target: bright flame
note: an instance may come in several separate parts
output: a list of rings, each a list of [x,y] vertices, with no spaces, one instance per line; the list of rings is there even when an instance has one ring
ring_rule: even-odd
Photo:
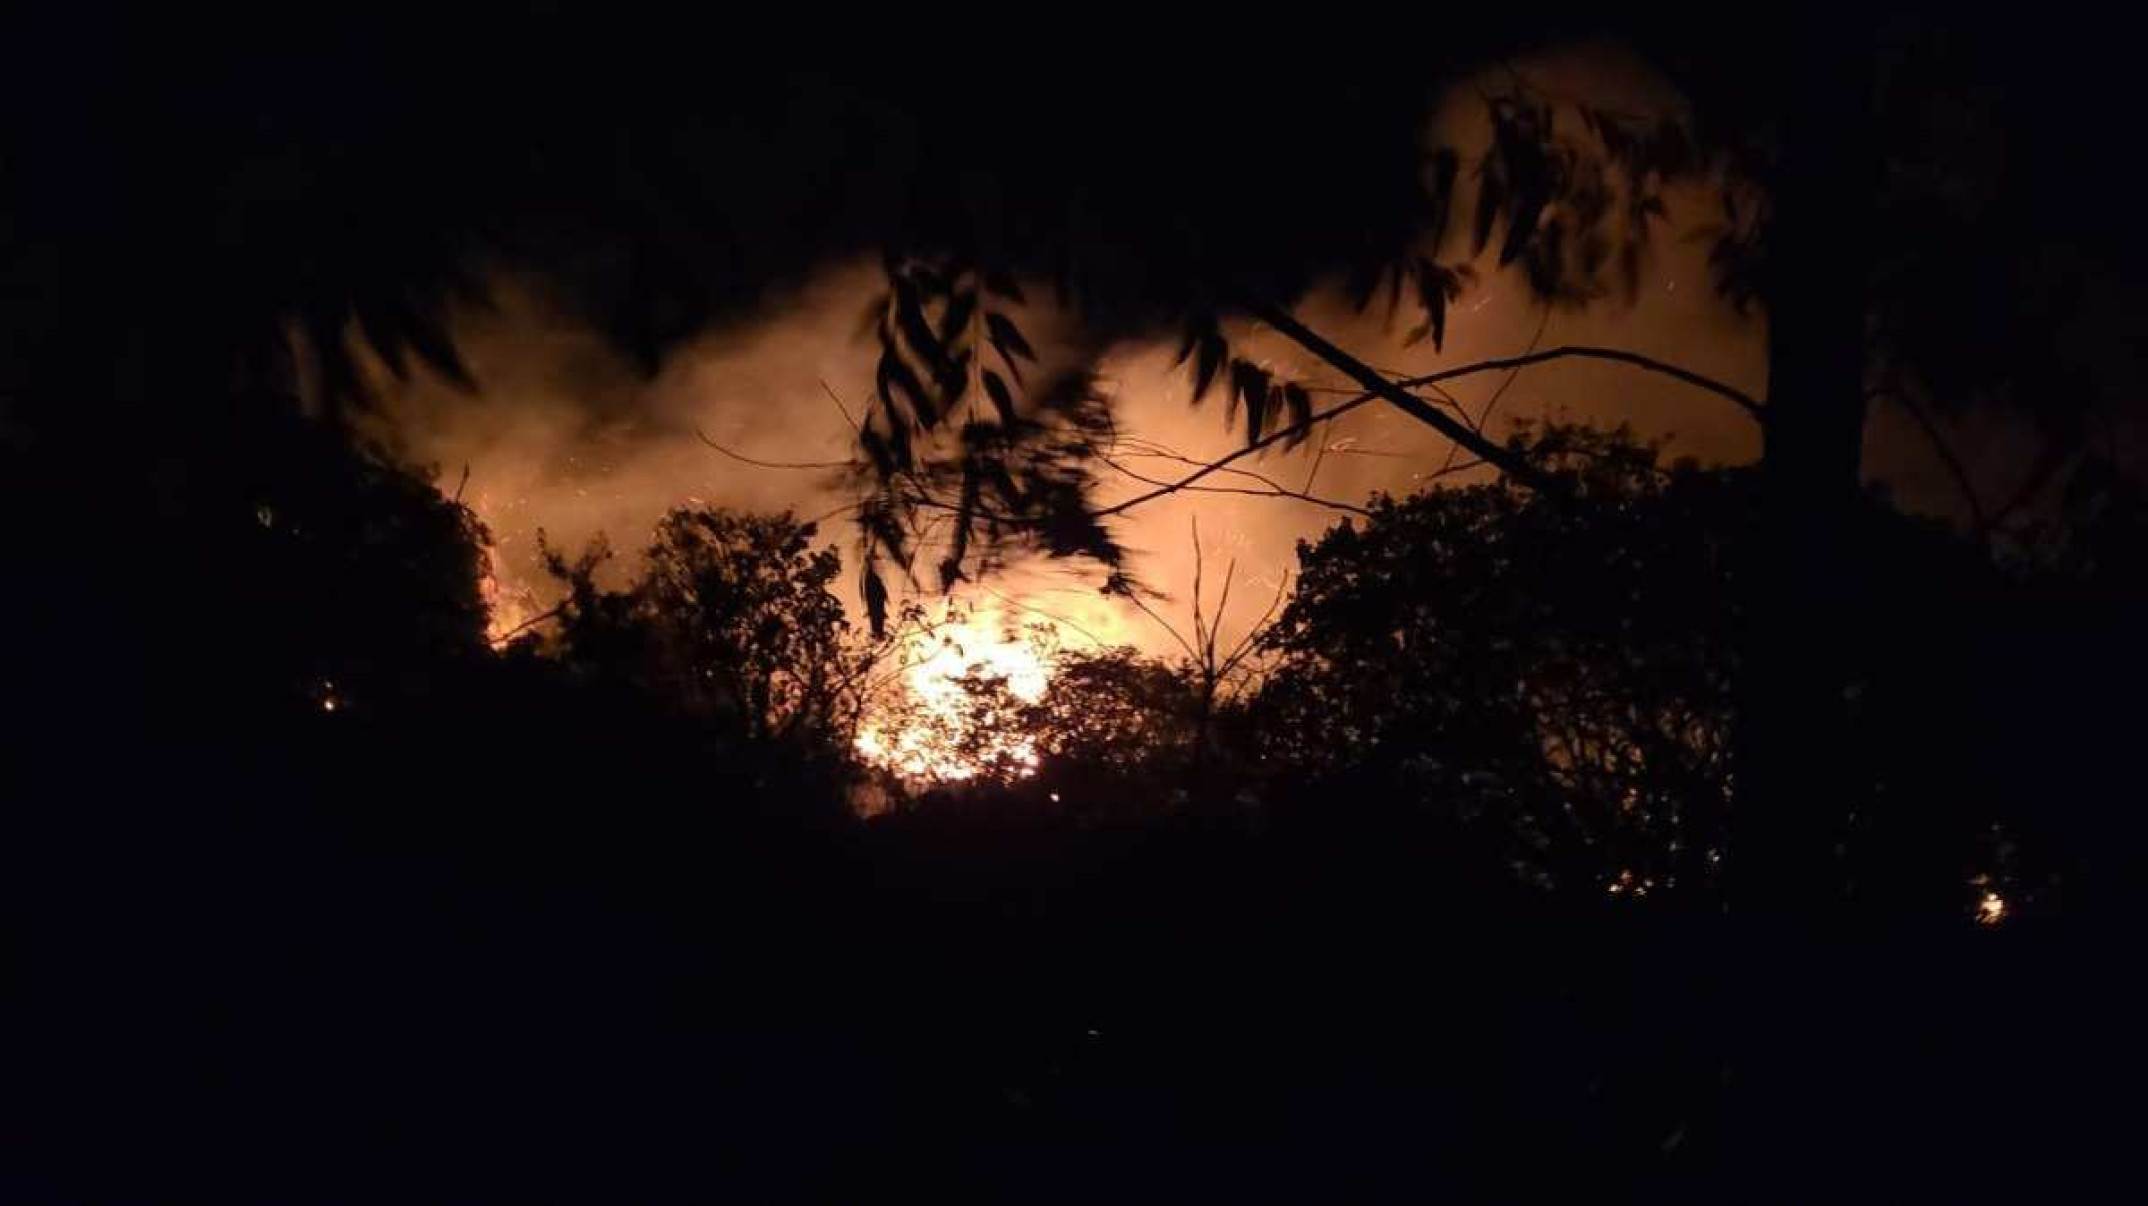
[[[1999,924],[2004,920],[2007,908],[2004,898],[1995,893],[1987,891],[1979,902],[1977,910],[1977,920],[1981,925],[1991,926]]]
[[[502,580],[500,560],[495,549],[488,545],[484,550],[484,563],[479,582],[481,598],[487,611],[487,639],[496,648],[523,632],[541,612],[534,593],[525,587],[509,585]]]
[[[854,744],[863,760],[913,783],[962,782],[991,772],[1021,778],[1034,774],[1041,759],[1032,735],[997,729],[993,717],[978,714],[971,686],[996,682],[1016,701],[1033,704],[1042,698],[1050,680],[1051,664],[1041,633],[1021,631],[995,614],[980,613],[940,623],[914,640],[903,652],[907,664],[892,699],[865,721]]]

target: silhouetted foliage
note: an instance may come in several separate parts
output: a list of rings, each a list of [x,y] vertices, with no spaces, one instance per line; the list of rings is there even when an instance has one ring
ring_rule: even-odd
[[[1024,718],[1047,758],[1086,774],[1130,784],[1170,780],[1176,763],[1187,757],[1198,706],[1197,687],[1183,670],[1123,647],[1061,653],[1055,661],[1050,688]]]
[[[353,446],[342,433],[297,416],[265,418],[255,446],[266,454],[225,487],[197,550],[206,570],[220,562],[243,567],[253,589],[219,606],[195,637],[219,646],[223,672],[258,704],[274,697],[307,709],[388,706],[448,689],[486,654],[487,607],[481,588],[487,532],[468,508],[444,495],[428,476],[403,468],[384,450]]]
[[[1191,775],[1202,724],[1199,680],[1190,670],[1122,647],[1060,652],[1053,657],[1050,683],[1038,700],[1007,708],[1002,722],[1032,742],[1037,762],[1027,775],[1010,782],[1013,805],[1066,818],[1072,825],[1136,828],[1164,823],[1184,808],[1196,786]]]
[[[915,561],[929,534],[946,525],[935,579],[942,590],[991,572],[1012,552],[1033,552],[1056,558],[1082,555],[1114,568],[1124,557],[1106,524],[1090,510],[1094,460],[1112,432],[1109,404],[1086,365],[1045,373],[1035,365],[1037,354],[1001,305],[1020,296],[1018,285],[953,258],[931,263],[889,257],[890,292],[875,304],[874,324],[880,345],[873,407],[860,433],[866,501],[859,509],[860,551],[869,622],[877,636],[885,631],[887,589],[881,565],[890,560],[915,582]]]
[[[1603,891],[1615,884],[1705,892],[1722,849],[1729,780],[1731,581],[1736,522],[1746,502],[1744,478],[1658,464],[1655,449],[1618,434],[1549,426],[1514,440],[1568,487],[1558,499],[1506,482],[1374,501],[1372,518],[1302,547],[1298,590],[1265,641],[1280,660],[1253,707],[1266,759],[1300,781],[1372,784],[1395,805],[1441,811],[1533,881],[1568,891]]]
[[[856,724],[864,676],[875,654],[853,637],[841,604],[827,589],[841,570],[835,552],[811,547],[816,530],[789,517],[742,515],[711,508],[680,508],[659,522],[637,578],[622,591],[604,590],[595,579],[609,550],[595,547],[572,561],[549,551],[546,564],[566,591],[552,645],[568,674],[623,685],[739,739],[840,747]]]

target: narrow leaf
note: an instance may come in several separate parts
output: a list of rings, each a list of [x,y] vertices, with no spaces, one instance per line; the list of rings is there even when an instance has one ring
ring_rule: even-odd
[[[1000,350],[1003,357],[1010,353],[1035,362],[1035,353],[1013,322],[1000,312],[987,312],[986,322],[991,341]]]
[[[978,296],[974,290],[966,290],[956,294],[943,315],[940,323],[939,336],[942,343],[951,347],[961,341],[975,312]]]
[[[998,374],[990,370],[985,370],[982,374],[984,388],[1004,425],[1013,426],[1016,421],[1016,408],[1008,386]]]
[[[1199,344],[1194,395],[1194,400],[1198,402],[1204,399],[1222,367],[1227,356],[1228,348],[1220,333],[1211,330],[1204,334]]]

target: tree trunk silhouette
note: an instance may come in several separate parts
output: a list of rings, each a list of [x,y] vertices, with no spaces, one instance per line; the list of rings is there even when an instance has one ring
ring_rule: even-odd
[[[1842,906],[1839,844],[1854,782],[1850,769],[1847,648],[1858,583],[1847,545],[1858,495],[1863,412],[1865,232],[1876,181],[1870,167],[1871,44],[1851,23],[1792,16],[1773,80],[1784,105],[1768,249],[1769,405],[1753,556],[1744,574],[1730,847],[1724,898],[1737,923],[1726,951],[1736,1037],[1726,1052],[1725,1160],[1731,1168],[1771,1171],[1787,1201],[1809,1195],[1790,1188],[1809,1155],[1811,1111],[1827,1107],[1858,1074],[1813,1022],[1847,1006],[1838,927]]]
[[[1872,46],[1856,30],[1807,18],[1786,42],[1779,78],[1787,102],[1769,245],[1769,384],[1756,562],[1747,588],[1729,899],[1737,911],[1807,913],[1837,899],[1840,835],[1850,801],[1847,642],[1858,585],[1848,543],[1860,489],[1868,216],[1877,183],[1871,139]]]

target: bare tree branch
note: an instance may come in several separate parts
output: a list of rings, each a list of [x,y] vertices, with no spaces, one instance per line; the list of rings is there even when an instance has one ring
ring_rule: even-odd
[[[1381,384],[1313,415],[1300,422],[1281,427],[1174,483],[1092,512],[1098,519],[1120,514],[1163,495],[1180,490],[1244,458],[1295,437],[1377,400],[1390,402],[1392,392],[1437,386],[1441,383],[1483,373],[1505,371],[1556,360],[1572,358],[1598,359],[1634,365],[1693,385],[1731,400],[1759,419],[1764,419],[1766,407],[1737,389],[1684,369],[1622,350],[1579,345],[1566,345],[1519,356],[1482,361]],[[1456,471],[1488,463],[1507,471],[1517,458],[1443,414],[1434,425],[1443,431],[1452,426],[1468,437],[1463,447],[1492,449],[1494,454],[1455,467]],[[1411,399],[1413,410],[1430,410],[1422,400]],[[1542,476],[1527,468],[1524,480],[1540,481]]]
[[[1971,521],[1980,537],[1989,534],[1991,523],[1966,467],[1959,459],[1934,419],[1905,390],[1881,388],[1873,391],[1875,395],[1893,401],[1912,418],[1955,483],[1971,513]]]
[[[1732,402],[1758,422],[1766,422],[1767,408],[1765,403],[1738,389],[1693,371],[1637,353],[1619,349],[1588,345],[1562,345],[1509,358],[1482,361],[1466,367],[1467,374],[1518,368],[1560,359],[1593,359],[1625,364],[1674,379]],[[1406,389],[1466,373],[1455,370],[1398,382]]]
[[[1471,429],[1482,435],[1493,411],[1508,390],[1518,379],[1525,366],[1518,365],[1509,370],[1504,380],[1497,386],[1470,423]],[[1526,356],[1536,351],[1547,327],[1551,314],[1551,308],[1548,303],[1541,306],[1540,320],[1521,355]],[[1461,446],[1451,443],[1438,471],[1443,473],[1451,467]]]
[[[1255,316],[1353,379],[1370,393],[1427,424],[1482,458],[1498,465],[1510,475],[1535,487],[1550,484],[1544,474],[1521,456],[1482,437],[1457,420],[1410,394],[1406,389],[1311,330],[1284,309],[1264,301],[1249,299],[1248,310]]]
[[[563,603],[529,618],[500,634],[490,639],[489,643],[495,647],[501,647],[511,642],[515,637],[539,624],[558,617],[567,606]]]
[[[836,392],[824,379],[817,379],[823,391],[831,400],[853,430],[862,430],[862,426],[852,414]]]
[[[1179,631],[1139,597],[1138,593],[1130,592],[1124,596],[1166,631],[1185,651],[1190,659],[1198,662],[1198,656],[1193,647]]]
[[[1266,610],[1247,631],[1225,660],[1220,672],[1224,676],[1231,674],[1253,651],[1260,637],[1264,634],[1286,596],[1289,583],[1289,575],[1287,571],[1279,578],[1277,590]]]
[[[1239,487],[1198,485],[1177,487],[1185,492],[1236,495],[1261,498],[1286,498],[1362,516],[1370,516],[1370,511],[1358,505],[1317,496],[1305,491],[1290,489],[1260,475],[1244,473],[1268,485],[1268,489],[1255,489]],[[1108,456],[1099,456],[1107,466],[1138,482],[1161,487],[1175,487],[1173,483],[1142,474],[1128,468]],[[1190,458],[1172,458],[1197,463]],[[1231,470],[1235,474],[1245,471]],[[1142,454],[1159,456],[1163,454]]]
[[[1315,414],[1304,421],[1281,428],[1213,462],[1177,481],[1093,512],[1096,518],[1105,518],[1122,513],[1166,494],[1177,492],[1241,459],[1363,406],[1376,399],[1376,394],[1366,393]]]

